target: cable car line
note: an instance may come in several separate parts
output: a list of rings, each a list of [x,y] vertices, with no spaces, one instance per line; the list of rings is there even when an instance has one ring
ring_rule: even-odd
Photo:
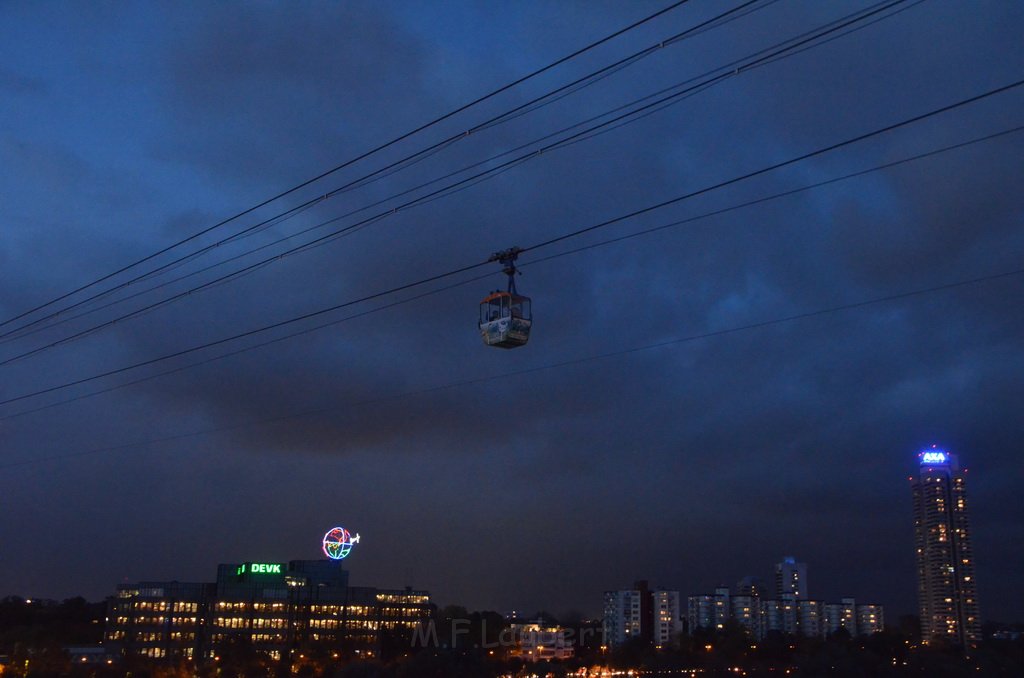
[[[196,286],[96,325],[0,361],[0,366],[15,362],[63,344],[73,341],[120,322],[140,315],[177,300],[255,271],[288,256],[320,246],[386,217],[444,196],[505,171],[525,161],[568,145],[600,128],[619,123],[641,112],[687,96],[776,59],[787,52],[804,46],[824,36],[844,29],[866,18],[902,3],[907,0],[893,0],[850,15],[848,20],[841,19],[754,53],[761,56],[756,58],[746,57],[747,64],[734,68],[735,62],[719,67],[662,91],[676,89],[682,84],[707,76],[707,80],[610,119],[543,147],[526,153],[503,163],[351,224]],[[342,215],[308,228],[298,233],[260,247],[256,251],[339,220],[349,215]],[[249,251],[231,258],[236,259],[253,252]],[[720,75],[711,75],[725,69]]]
[[[464,132],[459,133],[379,169],[307,201],[273,217],[257,223],[219,241],[212,243],[129,280],[27,323],[16,329],[5,334],[0,334],[0,338],[48,320],[142,280],[197,257],[220,246],[249,236],[266,228],[270,222],[288,220],[299,212],[337,195],[365,185],[412,165],[473,133],[495,126],[521,114],[512,115],[523,108],[531,105],[533,111],[557,99],[538,103],[569,87],[579,85],[575,91],[606,77],[609,73],[594,77],[609,69],[619,69],[683,39],[721,26],[767,5],[755,8],[734,16],[729,15],[748,6],[758,0],[749,0],[742,5],[721,14],[612,64],[531,100],[507,112],[494,117]],[[778,0],[769,0],[767,4],[772,4]],[[351,215],[362,210],[355,210]]]
[[[927,0],[915,0],[911,4],[897,9],[889,14],[877,17],[871,21],[851,28],[845,31],[815,43],[803,46],[799,49],[779,55],[745,69],[747,71],[769,65],[778,61],[792,57],[809,50],[817,48],[892,17],[925,2]],[[631,119],[600,130],[566,143],[561,147],[565,147],[584,142],[615,130],[622,126],[631,124],[679,103],[684,100],[722,82],[716,81],[691,92],[685,98],[665,103]],[[738,64],[742,60],[736,60],[733,64]],[[729,68],[728,64],[722,68]],[[663,92],[673,88],[666,88]]]
[[[142,441],[32,459],[27,459],[1,464],[0,469],[5,469],[104,453],[264,425],[410,397],[484,383],[496,380],[536,373],[664,348],[676,347],[684,344],[838,313],[872,306],[1024,275],[1024,268],[896,293],[731,327],[561,361],[462,380],[349,403],[302,411],[270,418],[265,418]]]
[[[603,222],[571,232],[522,248],[521,252],[533,251],[665,207],[728,185],[835,150],[982,100],[1024,85],[1023,79],[912,117],[793,158],[696,191],[690,192]],[[377,298],[416,287],[476,269],[489,264],[489,260],[475,263],[346,302],[240,333],[232,336],[194,346],[161,356],[24,394],[0,400],[0,406],[74,386],[188,354],[274,329]]]
[[[139,265],[231,222],[355,163],[390,147],[412,136],[542,74],[673,10],[689,2],[689,0],[678,0],[669,5],[579,49],[494,90],[425,123],[416,128],[377,146],[320,174],[198,232],[176,242],[102,277],[81,286],[52,300],[0,322],[2,326],[69,297]]]
[[[318,175],[215,224],[70,291],[0,322],[1,327],[48,307],[136,267],[320,180],[408,138],[603,44],[690,1],[679,0],[671,5],[495,90]],[[194,257],[297,210],[306,208],[358,184],[365,185],[365,180],[391,169],[407,161],[455,142],[481,129],[499,124],[503,118],[597,75],[645,52],[653,53],[654,48],[648,48],[563,86],[546,93],[467,130],[456,134],[336,189],[316,197],[224,239],[206,246],[184,257],[125,282],[57,312],[57,314],[121,288],[143,277],[152,275],[175,263]],[[741,10],[760,0],[748,0],[742,4],[694,27],[661,42],[658,49],[676,42],[691,31],[706,30],[725,17]]]
[[[521,266],[531,266],[564,257],[706,219],[862,176],[1023,131],[1023,125],[986,135],[836,177],[766,196],[608,239],[591,243],[535,259]],[[489,278],[492,273],[484,273],[373,308],[261,342],[205,359],[55,402],[0,417],[0,422],[111,392],[238,355],[343,323]]]
[[[872,137],[877,136],[920,121],[1016,88],[1024,84],[1023,79],[931,111],[843,141],[748,173],[645,208],[626,217],[620,217],[560,235],[525,248],[521,251],[526,252],[552,245],[558,242],[606,227],[629,217],[636,216],[746,180],[802,161]]]

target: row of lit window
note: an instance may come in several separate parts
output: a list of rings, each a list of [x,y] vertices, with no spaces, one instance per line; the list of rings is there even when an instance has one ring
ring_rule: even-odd
[[[255,611],[263,611],[272,610],[277,611],[286,609],[286,604],[281,602],[267,603],[255,602],[252,606]]]
[[[247,607],[247,603],[243,602],[233,602],[219,601],[216,606],[218,610],[244,611]]]
[[[318,605],[314,604],[309,608],[312,613],[327,614],[338,614],[344,612],[353,615],[367,615],[373,612],[376,608],[372,606],[352,605],[347,606],[343,605]]]
[[[153,617],[141,616],[135,618],[134,623],[137,625],[162,625],[165,621],[165,617],[162,616],[158,617]]]
[[[393,594],[379,593],[376,597],[379,602],[389,602],[409,604],[430,604],[429,596],[425,595],[401,594]]]
[[[132,607],[137,610],[154,611],[166,611],[168,608],[168,603],[163,601],[156,602],[142,601],[138,601],[133,603]]]

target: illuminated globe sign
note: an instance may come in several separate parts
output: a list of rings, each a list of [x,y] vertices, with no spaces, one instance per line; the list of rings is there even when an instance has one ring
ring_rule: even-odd
[[[348,556],[354,544],[359,543],[361,537],[358,533],[353,537],[348,530],[342,527],[334,527],[325,534],[323,541],[322,550],[327,557],[333,560],[340,560]]]
[[[936,450],[931,450],[922,453],[922,457],[921,459],[923,464],[947,464],[948,458],[945,452]]]

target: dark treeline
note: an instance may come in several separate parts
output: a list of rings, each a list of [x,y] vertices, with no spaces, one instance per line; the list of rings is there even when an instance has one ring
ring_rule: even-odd
[[[19,646],[38,647],[49,645],[85,645],[98,643],[102,641],[106,606],[106,602],[90,603],[80,597],[67,599],[62,602],[34,600],[30,601],[18,597],[11,596],[0,599],[0,654],[11,655]]]

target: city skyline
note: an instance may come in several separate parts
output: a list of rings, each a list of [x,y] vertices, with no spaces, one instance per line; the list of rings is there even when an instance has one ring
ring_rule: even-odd
[[[927,619],[932,607],[925,607],[925,600],[939,596],[924,579],[928,567],[935,569],[931,560],[946,562],[952,557],[971,557],[970,565],[957,566],[955,580],[966,579],[968,601],[974,611],[962,615],[973,614],[970,636],[957,636],[975,643],[980,637],[973,555],[966,532],[967,519],[964,503],[964,480],[955,455],[933,444],[917,453],[922,476],[918,479],[910,476],[914,489],[915,546],[918,550],[918,600],[922,619]],[[726,584],[720,579],[714,596],[707,596],[711,608],[721,604],[714,602],[719,592],[724,592],[724,608],[717,612],[711,611],[709,619],[720,620],[736,617],[737,611],[730,606],[730,595],[750,598],[800,601],[814,598],[810,592],[807,562],[798,562],[794,556],[783,556],[772,568],[774,575],[772,588],[767,587],[764,579],[756,575],[745,575],[733,586]],[[679,591],[660,586],[649,588],[648,580],[637,580],[633,590],[606,591],[602,614],[607,620],[611,610],[631,606],[630,601],[652,598],[634,611],[634,615],[622,630],[618,625],[606,630],[610,635],[621,639],[639,635],[642,623],[645,635],[650,635],[660,643],[679,631],[661,629],[659,634],[656,618],[659,608],[679,611],[684,609]],[[928,533],[947,528],[947,523],[937,527],[926,506],[930,504],[931,495],[924,492],[933,488],[922,484],[926,480],[935,480],[933,474],[937,471],[945,473],[956,487],[947,487],[940,494],[944,497],[959,494],[957,508],[961,518],[948,518],[949,531],[956,533],[958,543],[953,555],[943,552],[930,559],[924,554],[925,544],[932,544]],[[360,539],[360,535],[339,526],[328,529],[321,542],[321,554],[340,565]],[[254,572],[281,573],[284,565],[247,561],[237,568],[241,576],[250,565]],[[936,633],[929,622],[922,622],[925,635]],[[661,599],[665,595],[673,595],[673,599]],[[685,615],[681,611],[677,619],[682,620]],[[844,603],[855,599],[843,597]],[[537,608],[538,614],[547,608]],[[959,612],[952,616],[960,619]],[[661,619],[662,624],[671,620]]]
[[[1024,503],[1017,476],[1024,375],[1021,253],[1024,138],[1024,5],[994,1],[707,2],[527,2],[518,3],[112,4],[0,3],[0,197],[0,470],[4,475],[0,595],[101,599],[125,581],[207,580],[211,564],[319,559],[323,531],[341,523],[359,537],[347,567],[365,586],[410,586],[473,609],[600,613],[601,595],[640,579],[687,594],[756,574],[771,583],[771,565],[788,554],[809,565],[813,599],[878,601],[890,620],[918,609],[912,504],[906,483],[920,450],[936,443],[970,466],[972,544],[983,620],[1024,620]],[[502,351],[481,341],[480,301],[509,284],[497,254],[518,247],[516,290],[533,301],[529,344]]]

